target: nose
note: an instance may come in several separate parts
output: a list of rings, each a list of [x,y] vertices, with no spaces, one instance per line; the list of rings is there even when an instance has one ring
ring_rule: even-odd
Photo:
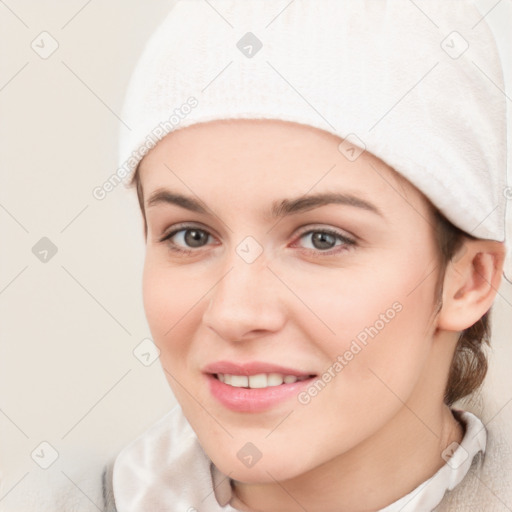
[[[203,321],[206,326],[226,341],[243,341],[279,331],[284,325],[286,320],[285,307],[278,281],[269,270],[263,260],[249,264],[239,258],[230,261],[231,264],[224,275],[211,291],[209,304],[203,316]]]

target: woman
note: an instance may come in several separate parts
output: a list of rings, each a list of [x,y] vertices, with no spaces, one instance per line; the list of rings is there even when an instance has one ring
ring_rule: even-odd
[[[499,286],[504,265],[505,99],[484,74],[499,78],[501,69],[491,33],[470,1],[429,3],[423,11],[411,2],[348,2],[300,0],[291,3],[223,0],[213,5],[195,0],[180,1],[149,43],[134,74],[126,102],[125,116],[132,130],[122,138],[122,171],[132,171],[144,221],[146,255],[143,280],[145,311],[162,366],[179,405],[119,455],[110,478],[116,510],[295,511],[499,510],[500,501],[471,493],[482,474],[487,442],[486,428],[479,417],[451,406],[480,387],[487,366],[482,346],[488,336],[488,314]]]

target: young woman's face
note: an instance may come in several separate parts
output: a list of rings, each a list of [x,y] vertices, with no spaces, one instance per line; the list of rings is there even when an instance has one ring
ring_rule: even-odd
[[[294,123],[240,120],[229,122],[217,121],[185,128],[166,137],[142,162],[141,173],[148,229],[144,281],[144,301],[148,321],[168,381],[207,454],[225,475],[246,482],[282,481],[307,472],[327,462],[356,450],[388,427],[404,408],[425,399],[433,346],[437,254],[428,202],[414,187],[398,179],[392,170],[372,155],[339,148],[340,139],[326,132]]]

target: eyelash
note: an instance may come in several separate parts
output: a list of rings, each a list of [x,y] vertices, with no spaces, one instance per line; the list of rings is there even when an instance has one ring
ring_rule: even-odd
[[[309,235],[315,233],[321,233],[330,235],[341,241],[342,243],[334,246],[334,248],[326,250],[314,249],[301,249],[304,251],[322,256],[330,256],[345,251],[352,246],[356,246],[356,241],[353,239],[337,231],[327,228],[310,228],[298,234],[297,240],[302,239],[305,235]],[[159,241],[160,243],[166,242],[170,250],[176,253],[180,253],[186,255],[196,252],[203,247],[196,249],[185,249],[170,241],[175,235],[183,231],[194,230],[202,231],[208,235],[208,237],[212,237],[211,233],[207,230],[201,227],[194,225],[181,225],[162,237]]]

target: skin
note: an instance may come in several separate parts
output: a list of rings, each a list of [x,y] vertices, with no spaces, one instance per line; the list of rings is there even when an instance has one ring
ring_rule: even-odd
[[[450,443],[461,440],[464,432],[442,400],[458,333],[473,324],[489,309],[499,284],[503,255],[501,243],[470,240],[445,273],[442,310],[436,300],[436,284],[440,274],[439,256],[434,237],[431,205],[422,194],[377,158],[366,152],[352,163],[337,149],[341,139],[316,128],[274,120],[213,121],[181,129],[165,137],[143,160],[140,167],[147,225],[146,254],[143,279],[144,305],[152,336],[161,352],[160,360],[171,388],[210,459],[232,481],[239,510],[276,511],[371,511],[384,507],[414,489],[444,464],[441,454]],[[211,395],[202,370],[206,364],[221,360],[274,362],[319,376],[350,348],[355,337],[396,303],[402,305],[399,313],[305,406],[293,398],[260,414],[229,411]],[[349,204],[327,204],[278,218],[269,215],[274,202],[325,192],[348,194],[372,204],[380,213]],[[199,200],[206,210],[202,214],[164,201],[149,205],[148,200],[161,188]],[[250,265],[237,254],[236,247],[249,235],[262,247],[263,253]],[[237,458],[237,453],[248,441],[256,446],[263,457],[249,469]],[[315,242],[310,231],[334,230],[354,243],[327,237],[335,246],[327,250]],[[182,231],[166,241],[161,240],[184,223],[203,231],[205,245],[190,247],[191,233]]]

